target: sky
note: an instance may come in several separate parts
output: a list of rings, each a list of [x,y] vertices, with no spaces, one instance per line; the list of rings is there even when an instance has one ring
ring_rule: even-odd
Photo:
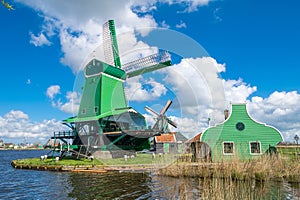
[[[231,103],[246,103],[250,115],[256,120],[275,127],[281,132],[285,141],[293,141],[295,134],[300,135],[300,83],[299,79],[300,69],[300,20],[300,2],[293,0],[282,1],[236,0],[121,0],[103,1],[93,0],[87,1],[77,0],[53,1],[31,0],[6,0],[13,5],[14,10],[7,10],[4,6],[0,7],[1,26],[0,39],[0,65],[2,70],[0,82],[1,87],[0,100],[0,139],[9,142],[21,143],[25,141],[44,143],[56,131],[67,129],[60,121],[76,114],[80,101],[80,89],[83,83],[82,72],[85,63],[93,57],[103,60],[102,25],[109,19],[115,20],[122,64],[166,49],[172,56],[172,66],[147,74],[128,79],[124,84],[128,104],[144,115],[150,125],[154,121],[153,117],[143,109],[147,105],[159,112],[169,98],[174,102],[166,113],[168,117],[178,123],[178,130],[189,138],[216,124],[224,121],[223,110],[230,109]]]

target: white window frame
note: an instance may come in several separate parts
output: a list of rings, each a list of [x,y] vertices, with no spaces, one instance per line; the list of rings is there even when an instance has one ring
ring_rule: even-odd
[[[233,155],[235,150],[235,147],[233,146],[235,146],[233,141],[223,141],[222,146],[223,151],[223,155]],[[225,143],[232,143],[233,144],[232,147],[233,145],[232,152],[233,153],[225,153],[224,149],[225,151]]]
[[[262,153],[261,142],[259,141],[249,141],[249,149],[250,155],[261,155]],[[260,152],[258,153],[252,153],[251,148],[251,143],[259,143],[259,148]]]

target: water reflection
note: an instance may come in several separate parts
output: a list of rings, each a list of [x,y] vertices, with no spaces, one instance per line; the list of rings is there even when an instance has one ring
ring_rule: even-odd
[[[42,151],[0,151],[0,169],[1,173],[0,190],[0,199],[98,199],[156,199],[192,199],[274,199],[300,199],[300,187],[299,183],[278,182],[235,181],[222,179],[211,179],[189,178],[185,177],[177,178],[158,176],[153,173],[120,173],[118,172],[102,174],[47,172],[48,171],[17,170],[11,167],[10,162],[14,159],[29,157],[38,157],[46,153]]]
[[[173,178],[167,177],[155,176],[151,178],[153,186],[159,185],[160,188],[164,188],[164,190],[154,190],[153,197],[163,197],[167,199],[217,199],[215,200],[224,199],[293,199],[300,199],[299,192],[300,192],[298,183],[296,188],[296,186],[289,183],[283,182],[268,182],[246,181],[236,181],[225,179],[213,179],[191,178]]]
[[[119,173],[97,174],[93,174],[71,173],[69,177],[70,182],[73,189],[68,195],[70,198],[83,199],[168,199],[231,199],[299,199],[299,183],[297,186],[284,182],[268,182],[246,181],[236,181],[221,179],[181,178],[164,177],[146,173]]]
[[[92,174],[84,173],[70,173],[69,179],[73,188],[73,190],[69,193],[69,197],[80,199],[115,199],[113,198],[122,199],[136,199],[143,195],[143,194],[148,193],[151,191],[148,184],[152,178],[146,173],[121,173],[115,172],[113,173],[98,174],[90,173]]]

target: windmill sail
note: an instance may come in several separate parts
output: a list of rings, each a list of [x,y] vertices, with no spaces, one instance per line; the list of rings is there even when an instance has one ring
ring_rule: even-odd
[[[158,130],[161,133],[165,133],[169,132],[168,124],[172,125],[173,127],[177,128],[177,124],[167,117],[166,116],[165,114],[168,109],[172,103],[171,99],[170,101],[169,99],[165,106],[161,111],[162,112],[158,113],[147,106],[146,105],[145,110],[155,117],[157,120],[155,124],[154,124],[152,129],[154,130]]]
[[[115,29],[114,20],[110,20],[103,25],[103,41],[104,55],[106,63],[112,66],[117,66],[115,67],[121,68],[121,64],[119,54],[118,46]]]
[[[162,51],[162,52],[145,57],[128,63],[123,65],[122,69],[127,73],[127,76],[128,78],[143,74],[149,72],[166,67],[171,65],[171,58],[170,54],[166,51]]]

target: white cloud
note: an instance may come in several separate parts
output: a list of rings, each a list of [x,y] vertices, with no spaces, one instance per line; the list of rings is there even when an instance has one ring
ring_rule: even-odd
[[[281,92],[275,91],[269,96],[265,98],[255,96],[251,98],[248,102],[249,106],[249,111],[252,116],[259,121],[266,123],[275,127],[279,129],[282,133],[286,141],[293,141],[293,137],[297,134],[300,135],[300,121],[299,123],[300,115],[300,104],[299,106],[300,98],[300,94],[295,91],[287,92]]]
[[[181,21],[180,22],[179,24],[176,24],[176,28],[180,28],[178,29],[183,28],[187,28],[187,26],[185,22]]]
[[[41,46],[45,45],[50,46],[51,44],[51,43],[46,37],[43,33],[41,33],[37,36],[36,36],[32,33],[30,31],[30,43],[34,45],[35,46]]]
[[[219,22],[221,22],[223,20],[220,16],[219,14],[220,8],[216,8],[214,11],[214,13],[213,13],[216,21]]]
[[[212,118],[211,123],[216,123],[224,120],[223,111],[226,107],[226,103],[222,79],[221,80],[218,74],[225,71],[225,64],[220,64],[214,59],[210,57],[204,57],[202,58],[184,58],[180,63],[164,69],[160,70],[154,73],[166,78],[154,80],[163,86],[167,89],[167,90],[175,95],[176,100],[172,105],[171,109],[172,109],[171,116],[167,113],[169,117],[179,125],[177,131],[179,131],[188,137],[191,137],[208,127],[208,117]],[[143,80],[140,76],[130,85],[130,90],[127,91],[131,94],[138,94],[139,98],[147,97],[149,95],[149,91],[143,89],[144,84]],[[145,115],[148,122],[153,123],[153,119],[147,115]],[[140,88],[136,93],[133,88]],[[176,116],[172,115],[172,111],[176,113]]]
[[[29,79],[27,79],[26,84],[29,85],[31,84],[31,80]]]
[[[247,98],[252,94],[257,91],[257,87],[251,87],[250,85],[243,82],[242,79],[237,79],[239,80],[223,80],[225,95],[228,102],[237,103],[239,103],[246,102]]]
[[[208,57],[204,57],[202,58],[187,58],[183,59],[180,63],[168,68],[161,70],[165,75],[164,81],[168,84],[170,84],[172,89],[176,94],[179,99],[180,105],[183,110],[191,114],[199,113],[198,109],[202,106],[199,105],[208,105],[209,108],[214,107],[219,108],[224,107],[225,101],[224,90],[222,82],[218,74],[225,71],[225,64],[218,64],[214,58]]]
[[[29,119],[28,115],[22,112],[23,111],[16,110],[12,110],[4,116],[6,120],[7,119],[8,121],[21,120],[25,120]]]
[[[131,101],[135,101],[139,102],[144,101],[155,100],[157,99],[163,95],[165,95],[167,91],[166,87],[162,84],[158,82],[154,81],[155,80],[151,78],[147,80],[144,80],[142,76],[138,76],[127,80],[125,88],[125,92],[127,100]]]
[[[60,86],[58,85],[52,85],[53,86],[49,86],[47,89],[46,93],[47,97],[50,97],[48,98],[53,99],[55,96],[56,95],[60,93]]]
[[[48,120],[44,120],[41,122],[32,122],[27,114],[22,111],[18,110],[11,110],[11,111],[4,115],[5,116],[0,116],[0,137],[4,139],[10,138],[21,139],[28,138],[28,139],[36,141],[37,140],[44,141],[48,139],[52,136],[53,132],[56,131],[65,130],[66,128],[59,122],[54,119]]]
[[[185,8],[184,9],[184,10],[180,12],[192,12],[197,11],[199,7],[204,6],[209,4],[212,0],[144,0],[142,1],[138,0],[134,0],[132,6],[136,12],[145,13],[147,13],[153,10],[155,10],[157,9],[156,4],[160,3],[161,4],[170,4],[168,5],[178,4]]]
[[[55,105],[62,111],[66,113],[67,113],[71,114],[76,115],[79,109],[80,99],[80,94],[76,92],[67,92],[66,99],[67,101],[64,103],[61,102],[61,100],[58,100],[58,101]]]
[[[71,67],[75,73],[77,72],[81,63],[88,55],[88,54],[100,44],[102,40],[102,25],[113,16],[119,33],[130,31],[136,31],[145,36],[152,29],[141,29],[144,27],[157,27],[157,24],[151,15],[147,15],[139,16],[132,11],[132,7],[133,1],[124,2],[119,0],[105,1],[91,0],[87,3],[82,1],[63,1],[63,2],[56,0],[52,1],[32,0],[26,1],[20,0],[18,1],[32,8],[41,13],[45,20],[40,34],[40,38],[46,38],[45,34],[52,38],[54,34],[58,34],[64,56],[60,59],[62,63]],[[35,39],[31,41],[36,41],[36,38],[33,34],[30,35]],[[34,44],[39,45],[40,43],[35,42]]]
[[[165,20],[164,19],[161,23],[161,27],[164,28],[168,29],[169,27],[170,29],[170,25],[167,24]]]
[[[102,40],[102,25],[113,16],[117,27],[117,34],[128,32],[138,33],[145,37],[152,29],[158,26],[154,18],[146,12],[157,9],[156,4],[180,4],[188,12],[194,11],[201,6],[207,5],[212,0],[152,0],[140,1],[136,0],[126,1],[116,0],[106,1],[90,0],[88,3],[80,0],[66,1],[52,0],[54,1],[32,0],[17,0],[17,1],[30,7],[37,11],[44,19],[41,31],[37,34],[30,33],[31,38],[30,42],[36,46],[51,45],[50,41],[53,37],[58,36],[63,54],[60,60],[63,64],[71,67],[74,72],[78,72],[83,61],[95,48],[101,44]],[[165,27],[169,27],[164,21],[161,25]],[[184,22],[179,26],[184,27]],[[131,37],[137,37],[133,33]],[[145,13],[141,15],[137,13]]]
[[[69,91],[67,92],[65,97],[66,101],[64,103],[59,96],[58,98],[56,94],[60,94],[60,86],[58,85],[53,85],[49,87],[48,88],[46,92],[47,97],[51,100],[52,107],[58,108],[62,111],[66,113],[73,114],[73,115],[77,114],[77,113],[79,109],[80,99],[80,95],[79,93],[74,91],[72,92]]]

